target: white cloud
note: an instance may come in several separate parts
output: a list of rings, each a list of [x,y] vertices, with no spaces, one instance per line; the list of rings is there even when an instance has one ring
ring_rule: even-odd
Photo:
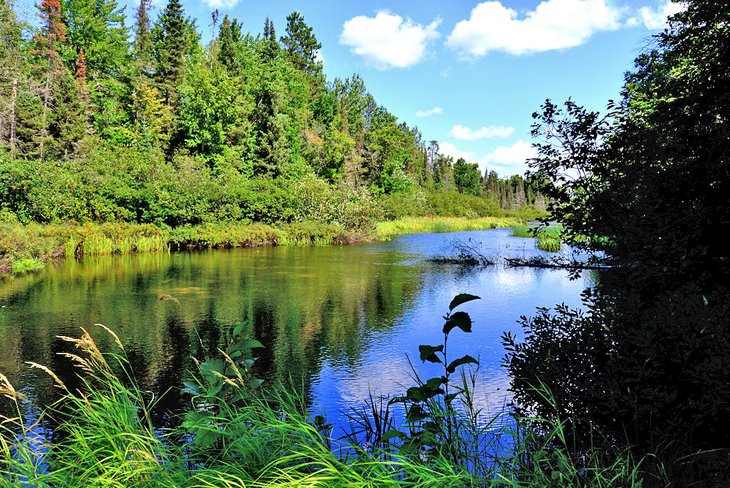
[[[494,170],[502,176],[506,176],[523,173],[527,170],[526,160],[537,156],[537,152],[528,141],[520,140],[510,146],[499,146],[482,160],[489,168]]]
[[[654,9],[650,7],[641,7],[638,11],[642,23],[650,30],[663,30],[667,25],[668,16],[669,17],[684,10],[687,6],[682,3],[676,3],[668,0],[663,4]]]
[[[229,9],[234,7],[242,1],[240,0],[203,0],[203,3],[210,7],[212,9]]]
[[[443,109],[437,106],[432,108],[424,110],[420,110],[415,113],[416,117],[420,117],[420,118],[433,116],[434,115],[440,115],[443,113]]]
[[[457,139],[471,141],[480,139],[499,138],[503,138],[508,137],[513,134],[515,129],[511,127],[499,126],[495,126],[483,127],[476,130],[457,124],[450,131],[449,135]]]
[[[533,10],[520,17],[517,11],[504,6],[498,1],[489,1],[478,4],[472,11],[469,19],[458,22],[446,41],[446,45],[468,58],[483,56],[492,51],[499,51],[514,55],[521,55],[552,50],[571,48],[585,43],[595,32],[620,29],[624,10],[610,6],[607,0],[544,0]]]
[[[436,29],[442,21],[439,17],[428,25],[424,26],[385,11],[379,11],[374,18],[359,16],[353,18],[345,22],[339,40],[341,44],[348,46],[353,53],[363,57],[370,63],[378,69],[403,68],[414,65],[422,61],[426,54],[426,48],[430,41],[441,36]]]
[[[481,172],[484,173],[485,169],[494,170],[502,177],[508,177],[515,174],[523,174],[527,169],[526,160],[537,156],[537,152],[528,141],[519,140],[510,146],[499,146],[493,151],[483,157],[479,157],[473,152],[460,150],[453,144],[446,142],[439,142],[440,153],[447,156],[451,156],[455,160],[462,158],[470,163],[477,163]]]
[[[448,156],[452,157],[455,161],[462,158],[468,162],[477,162],[477,158],[475,153],[466,151],[462,151],[458,149],[455,145],[447,142],[439,142],[439,153]]]

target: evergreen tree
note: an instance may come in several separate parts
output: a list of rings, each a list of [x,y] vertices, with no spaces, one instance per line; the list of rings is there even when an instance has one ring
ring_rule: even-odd
[[[22,29],[9,2],[2,0],[0,4],[0,145],[7,145],[11,158],[15,156],[17,148],[17,102],[19,89],[23,82],[24,75],[21,71],[21,61]]]
[[[238,58],[236,48],[237,43],[240,41],[240,28],[237,29],[237,21],[231,22],[226,14],[221,25],[218,38],[217,62],[221,65],[224,66],[231,72],[237,72],[239,68]]]
[[[311,27],[306,24],[302,16],[299,12],[293,12],[287,18],[286,35],[280,38],[290,60],[299,71],[313,77],[317,75],[321,69],[320,65],[317,61],[317,52],[321,49],[321,45],[316,38]]]
[[[477,163],[467,163],[463,158],[459,158],[454,164],[453,169],[454,177],[454,181],[458,192],[477,196],[481,196],[481,177]]]
[[[169,0],[157,23],[153,37],[155,69],[155,76],[167,106],[175,106],[178,98],[177,90],[183,78],[187,43],[186,22],[180,0]]]
[[[68,27],[67,31],[68,43],[73,57],[68,60],[71,66],[76,63],[79,53],[83,52],[86,68],[95,79],[101,76],[111,76],[118,77],[129,65],[128,36],[123,8],[119,6],[116,0],[63,0],[64,20]]]
[[[151,7],[150,0],[140,0],[136,15],[136,25],[134,45],[134,54],[139,74],[150,77],[153,73],[152,55],[153,51],[150,20],[148,12]]]
[[[61,12],[61,4],[59,0],[43,0],[38,6],[39,14],[43,23],[40,30],[34,37],[34,47],[31,53],[36,56],[36,68],[37,78],[40,83],[37,87],[38,94],[42,101],[42,108],[37,123],[31,125],[39,129],[38,134],[34,137],[39,157],[43,159],[46,155],[47,144],[52,141],[49,131],[49,119],[54,102],[55,90],[59,80],[64,76],[66,69],[60,54],[66,47],[66,29]]]
[[[265,20],[263,38],[264,46],[263,53],[265,59],[271,60],[275,58],[280,50],[280,46],[276,36],[275,28],[273,22],[267,17]]]

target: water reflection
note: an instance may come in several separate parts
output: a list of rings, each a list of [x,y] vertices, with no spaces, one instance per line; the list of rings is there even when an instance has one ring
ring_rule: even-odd
[[[507,237],[505,230],[448,234],[409,235],[390,242],[370,245],[321,248],[275,248],[87,259],[2,283],[0,297],[0,369],[29,394],[32,404],[47,403],[56,394],[48,379],[22,364],[30,360],[51,366],[67,382],[74,383],[68,363],[56,354],[69,349],[56,335],[78,335],[80,325],[93,331],[93,324],[102,323],[114,329],[124,343],[141,388],[158,393],[179,386],[186,370],[192,367],[191,357],[219,347],[223,328],[246,321],[245,335],[256,338],[267,347],[259,352],[258,373],[269,381],[303,380],[308,387],[314,410],[324,410],[336,425],[345,421],[341,411],[361,402],[371,390],[376,395],[400,395],[412,382],[406,353],[416,358],[419,343],[440,343],[442,317],[453,295],[467,291],[484,298],[465,307],[475,320],[473,335],[454,334],[450,346],[454,354],[480,355],[481,365],[477,394],[486,407],[499,408],[506,400],[506,373],[499,368],[503,352],[499,341],[503,330],[517,331],[516,319],[538,307],[563,302],[578,306],[583,281],[569,281],[563,271],[496,268],[472,269],[429,263],[426,257],[443,252],[451,239],[470,237],[503,254],[513,248],[524,254],[533,241]],[[173,391],[160,402],[160,411],[181,409],[184,400]],[[104,350],[114,350],[113,340],[97,330],[95,336]],[[416,364],[421,375],[436,374],[428,365]]]

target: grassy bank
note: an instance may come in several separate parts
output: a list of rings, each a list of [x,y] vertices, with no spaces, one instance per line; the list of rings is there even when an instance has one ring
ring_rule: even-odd
[[[207,224],[174,228],[164,228],[149,224],[90,224],[80,225],[68,224],[40,225],[0,224],[0,275],[10,273],[18,274],[39,269],[47,262],[66,257],[99,256],[105,255],[158,252],[184,249],[277,246],[300,246],[342,244],[372,240],[374,236],[361,232],[348,230],[337,224],[325,224],[313,222],[299,222],[279,225],[229,223]]]
[[[451,232],[479,230],[518,226],[522,224],[522,221],[511,217],[487,217],[471,218],[449,217],[406,217],[395,220],[377,223],[376,235],[382,238],[393,235],[414,233],[439,232]]]
[[[318,246],[344,244],[384,239],[397,234],[429,232],[450,232],[489,229],[500,227],[512,227],[522,224],[519,219],[511,217],[481,217],[477,218],[441,217],[407,217],[396,220],[381,222],[371,231],[349,230],[338,224],[313,222],[297,222],[288,224],[270,225],[259,223],[215,223],[169,228],[148,224],[111,223],[101,224],[38,224],[0,223],[0,274],[21,274],[42,268],[47,262],[68,257],[99,256],[118,254],[161,252],[189,249],[276,246]]]

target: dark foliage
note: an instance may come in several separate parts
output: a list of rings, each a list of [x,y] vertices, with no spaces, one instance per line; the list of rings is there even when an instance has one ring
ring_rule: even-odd
[[[573,421],[576,446],[587,445],[590,423],[605,435],[606,443],[627,442],[642,453],[657,453],[679,486],[694,480],[712,484],[726,475],[730,426],[726,415],[730,408],[730,325],[728,247],[723,238],[730,230],[730,171],[727,159],[730,142],[730,12],[725,1],[690,1],[657,39],[657,48],[637,58],[634,72],[627,74],[622,101],[610,104],[607,117],[590,112],[568,100],[563,110],[548,100],[536,116],[533,135],[542,138],[537,145],[539,156],[532,161],[533,179],[552,200],[550,218],[563,222],[567,241],[594,254],[594,259],[612,263],[616,269],[602,277],[602,284],[585,296],[585,314],[560,306],[553,312],[541,309],[536,317],[521,320],[527,336],[521,343],[506,335],[507,365],[513,377],[513,389],[522,408],[549,416],[553,410],[532,388],[541,380],[552,389],[560,414]],[[699,469],[693,465],[698,449],[713,460]]]

